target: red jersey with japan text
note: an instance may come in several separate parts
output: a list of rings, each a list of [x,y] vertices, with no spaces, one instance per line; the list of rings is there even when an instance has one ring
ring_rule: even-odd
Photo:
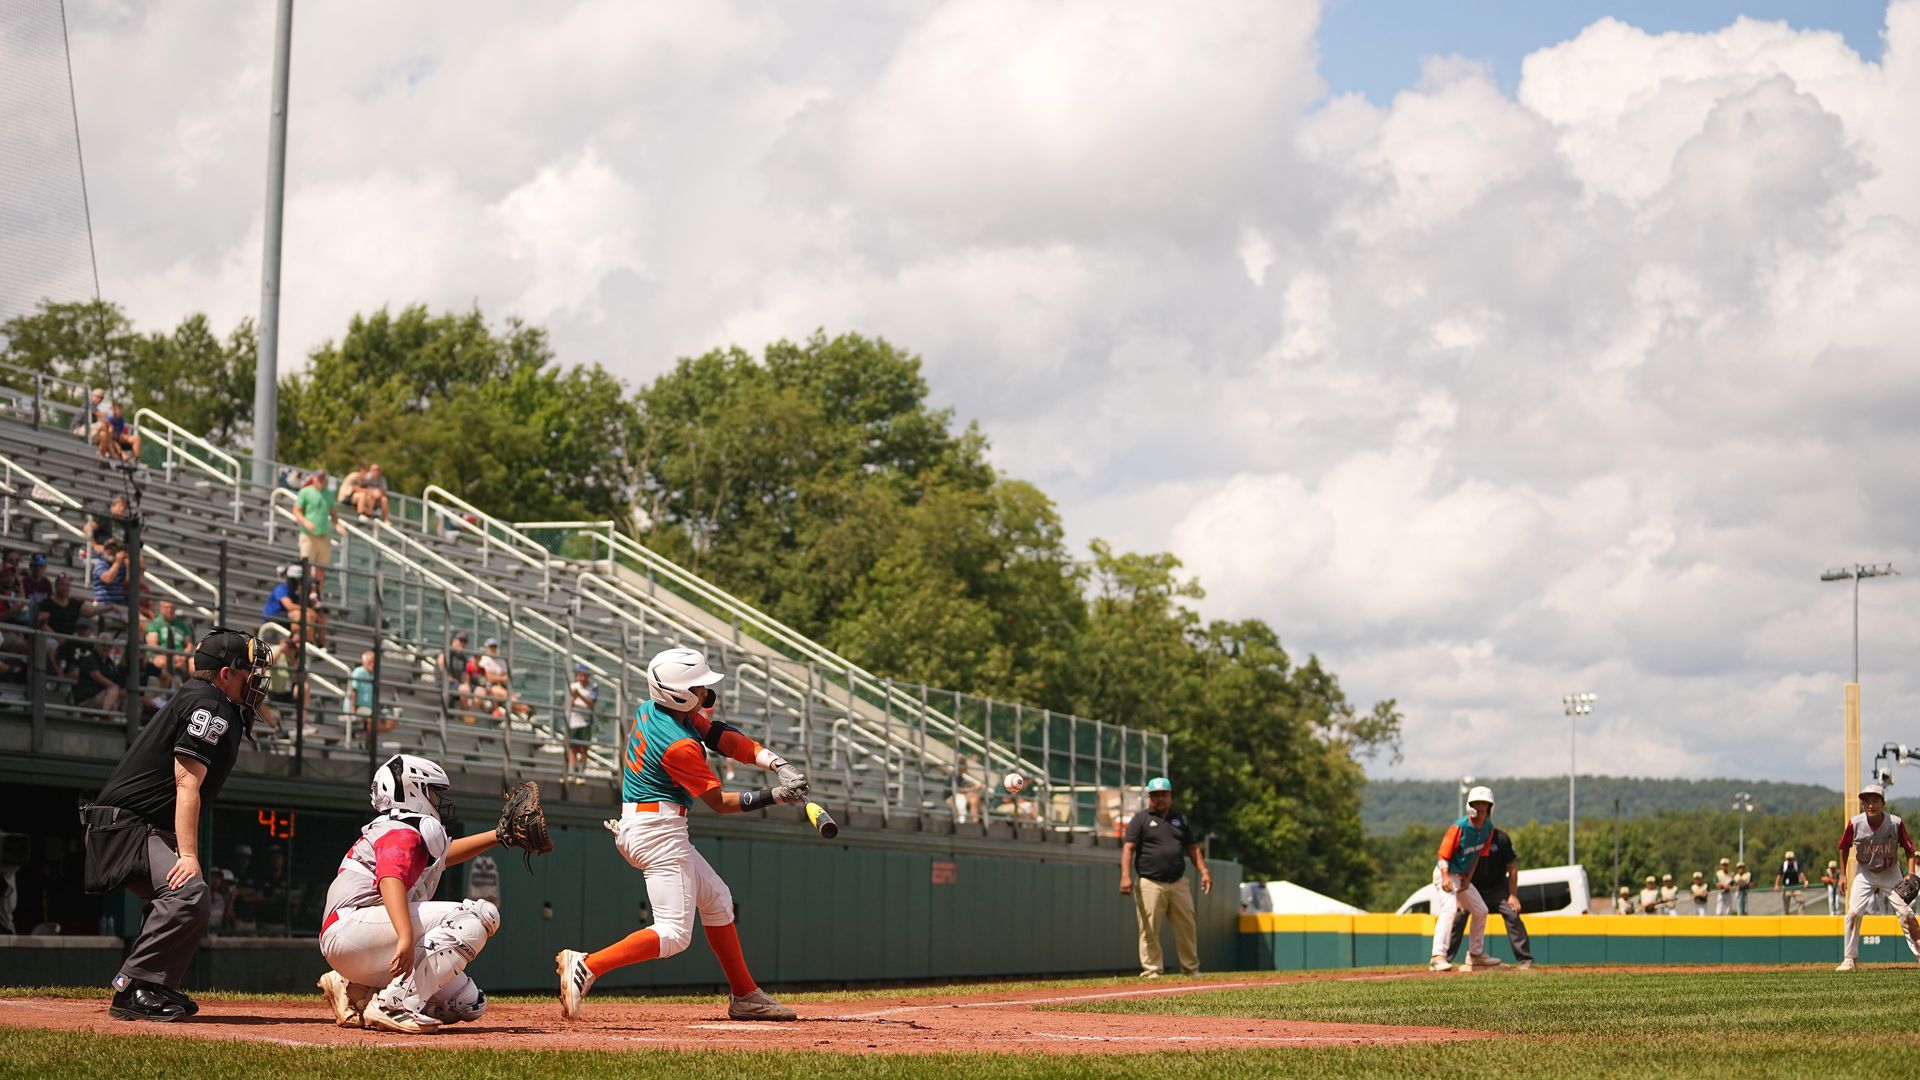
[[[408,904],[418,904],[433,897],[445,867],[448,836],[439,820],[397,807],[368,822],[341,862],[335,878],[328,891],[322,933],[333,924],[341,911],[382,904],[378,881],[389,876],[398,879],[406,887]]]
[[[1915,846],[1901,818],[1890,813],[1883,813],[1879,828],[1873,828],[1864,812],[1849,820],[1838,847],[1841,851],[1851,848],[1857,869],[1868,873],[1899,872],[1900,866],[1898,855],[1903,851],[1910,855],[1915,851]]]

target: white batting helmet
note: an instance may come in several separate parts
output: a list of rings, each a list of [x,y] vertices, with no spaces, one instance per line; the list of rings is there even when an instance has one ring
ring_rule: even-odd
[[[1466,800],[1469,805],[1479,802],[1485,802],[1490,806],[1494,804],[1494,799],[1490,788],[1483,786],[1476,786],[1469,792]]]
[[[442,767],[427,758],[406,754],[396,754],[383,764],[376,773],[371,790],[372,807],[377,811],[401,808],[442,822],[452,816],[453,806],[446,793],[450,787],[450,780]],[[436,790],[440,793],[439,807],[435,806],[431,793]]]
[[[703,703],[703,696],[697,691],[720,682],[724,676],[711,670],[704,654],[698,650],[687,648],[672,648],[660,652],[649,661],[647,677],[650,696],[655,702],[679,711],[691,710]]]

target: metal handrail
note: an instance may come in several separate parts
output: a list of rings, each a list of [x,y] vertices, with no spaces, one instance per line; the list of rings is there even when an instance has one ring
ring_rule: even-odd
[[[136,433],[151,430],[143,426],[143,417],[161,430],[157,440],[167,449],[167,463],[170,468],[176,454],[196,467],[232,487],[232,508],[234,521],[241,521],[241,467],[237,459],[202,437],[184,428],[151,409],[143,407],[135,412],[133,424]],[[213,467],[211,463],[176,449],[171,439],[175,435],[188,445],[200,450],[226,466],[229,471],[224,472]]]
[[[386,531],[401,543],[454,574],[468,581],[473,587],[484,591],[496,598],[511,605],[514,601],[508,593],[449,560],[415,538],[410,536],[387,521],[375,520],[369,522],[375,532]]]
[[[220,602],[218,588],[151,545],[143,545],[143,554],[150,555],[165,566],[183,575],[213,595],[213,608],[207,607],[159,575],[143,572],[141,576],[143,580],[196,610],[208,618],[215,618]],[[0,464],[10,473],[17,472],[31,481],[35,489],[52,495],[63,505],[73,509],[84,509],[83,505],[4,455],[0,455]],[[42,506],[37,499],[29,497],[20,499],[27,508],[84,543],[91,540],[85,530]],[[137,610],[138,598],[132,598],[132,604]]]
[[[453,507],[477,518],[483,525],[476,525],[457,514],[439,509],[444,518],[452,520],[462,528],[480,535],[483,541],[483,551],[499,542],[501,549],[524,563],[542,569],[544,582],[550,586],[550,556],[548,550],[509,524],[488,514],[437,484],[429,484],[421,494],[423,531],[431,529],[426,517],[428,509],[438,509],[433,506],[436,497]],[[531,549],[537,555],[530,555],[493,537],[493,530],[498,530],[506,537],[515,541],[522,548]]]

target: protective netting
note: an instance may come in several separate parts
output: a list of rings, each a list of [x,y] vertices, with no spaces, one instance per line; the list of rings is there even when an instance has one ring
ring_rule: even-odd
[[[95,297],[96,287],[81,154],[72,89],[64,12],[60,0],[0,0],[0,321],[28,312],[41,300],[76,301]]]

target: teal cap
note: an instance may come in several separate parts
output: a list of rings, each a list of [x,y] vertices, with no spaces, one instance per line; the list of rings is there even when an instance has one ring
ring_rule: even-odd
[[[1172,786],[1168,778],[1163,776],[1150,779],[1146,786],[1146,791],[1150,793],[1163,791],[1168,792],[1172,792]]]

